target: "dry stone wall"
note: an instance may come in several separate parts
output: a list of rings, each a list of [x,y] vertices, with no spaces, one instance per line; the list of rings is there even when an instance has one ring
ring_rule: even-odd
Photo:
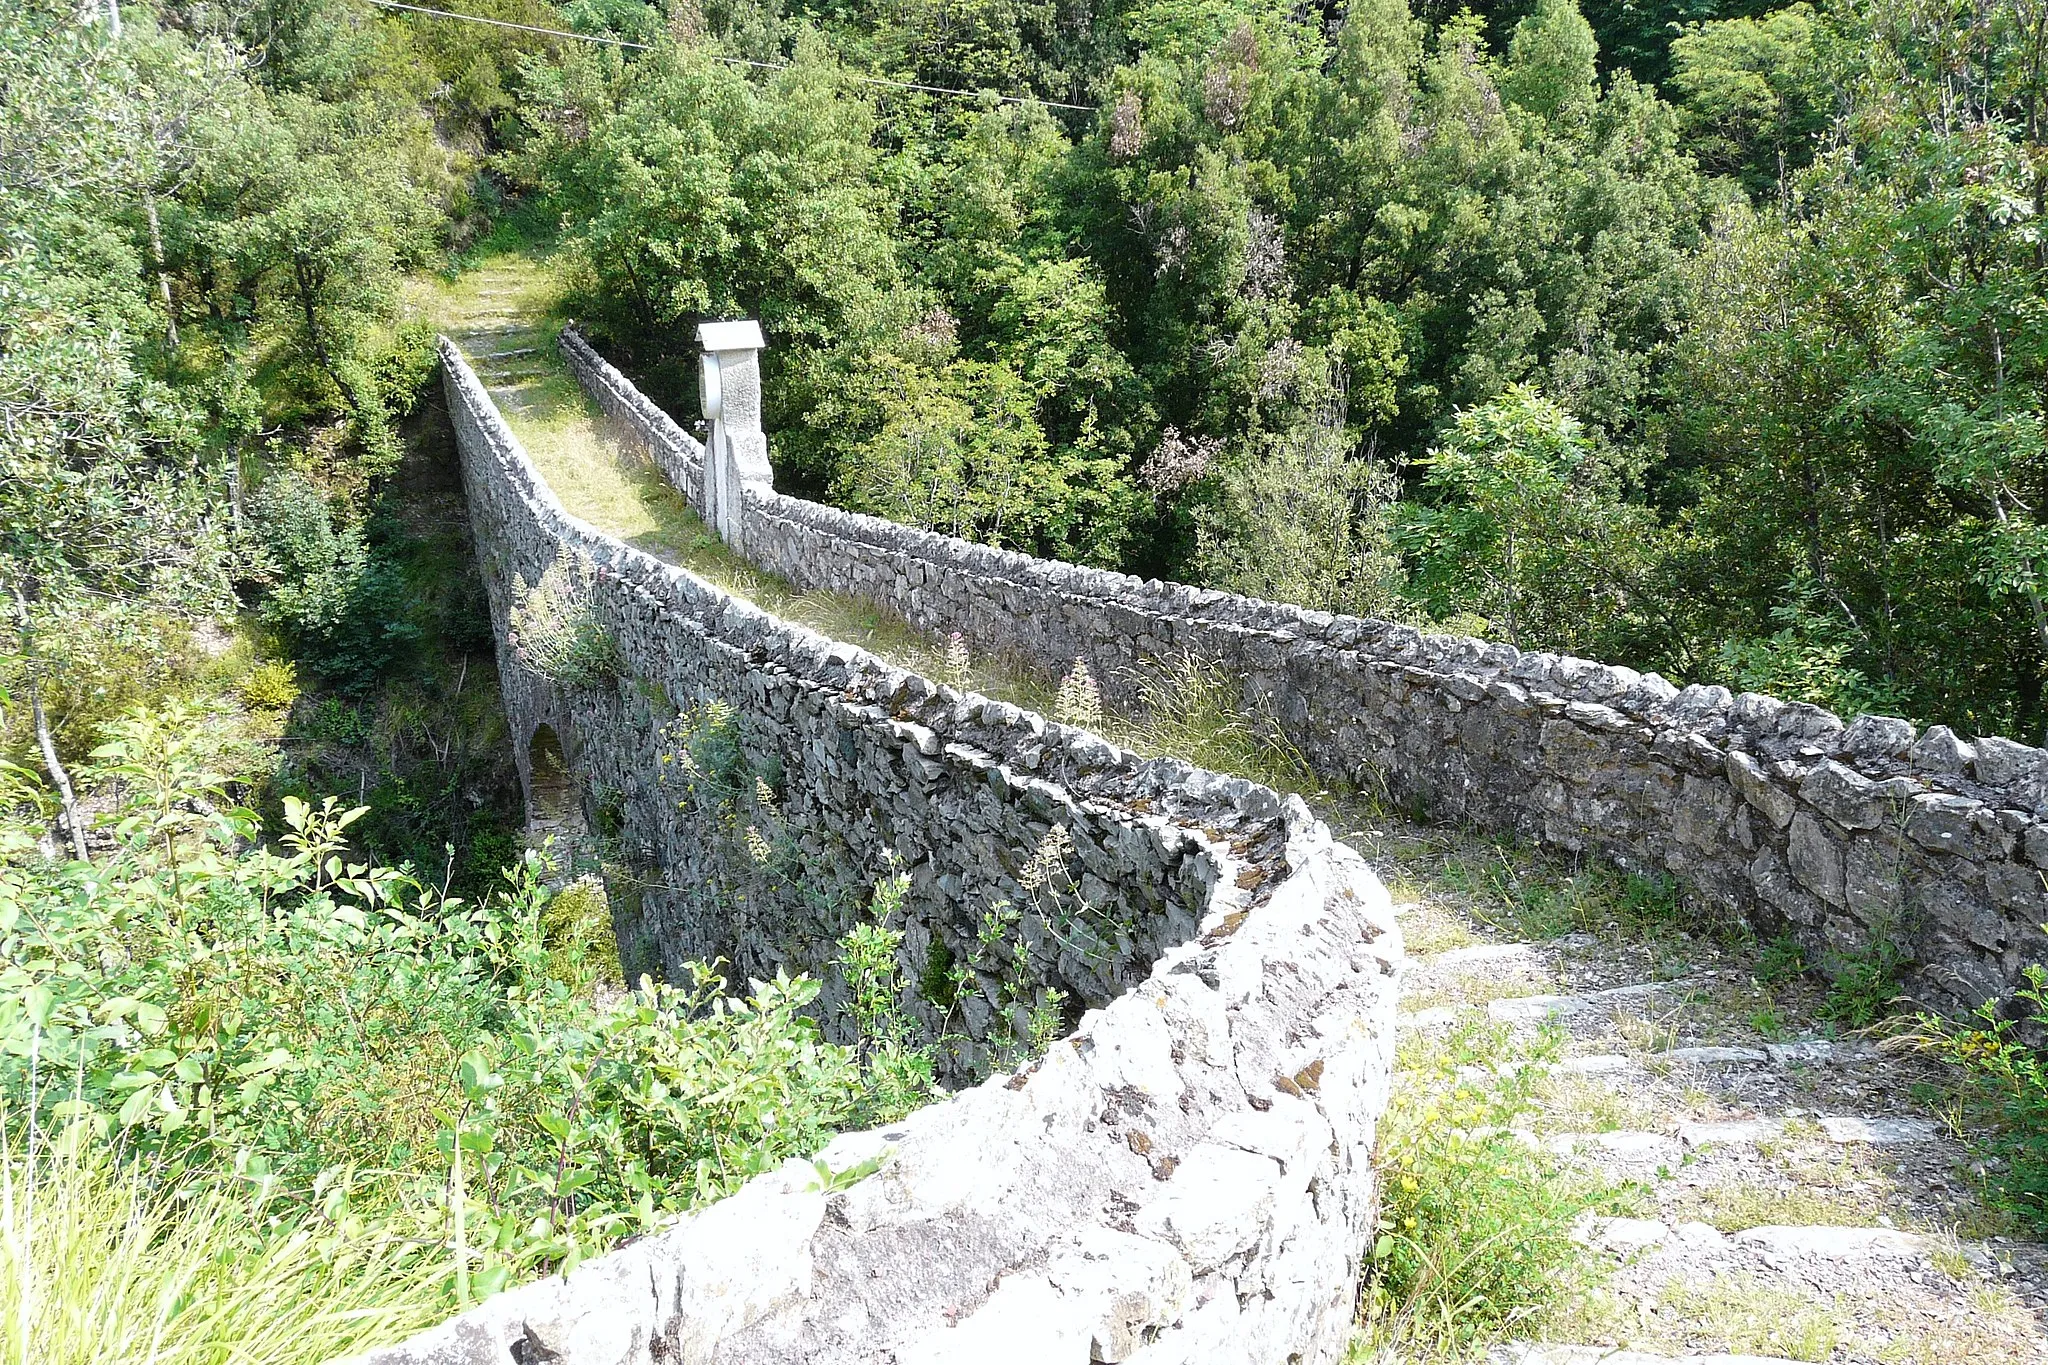
[[[1298,802],[1244,781],[1122,752],[1098,738],[922,679],[771,617],[570,517],[540,479],[457,350],[443,341],[442,364],[524,772],[541,725],[559,735],[594,822],[643,893],[618,927],[668,965],[721,954],[748,970],[817,968],[862,885],[887,866],[911,879],[903,924],[911,970],[935,941],[972,957],[969,935],[991,898],[1029,904],[1052,829],[1067,884],[1107,914],[1089,939],[1044,913],[1028,959],[1033,987],[1066,989],[1088,1009],[1041,1058],[876,1132],[841,1136],[820,1158],[836,1171],[879,1158],[879,1172],[834,1192],[801,1160],[660,1232],[557,1278],[509,1291],[364,1365],[641,1365],[710,1362],[1328,1362],[1344,1353],[1374,1209],[1373,1134],[1389,1085],[1399,935],[1378,879]],[[591,566],[582,598],[618,644],[619,677],[570,688],[525,668],[513,600],[566,552]],[[690,788],[657,774],[677,766],[677,720],[711,713],[723,716],[716,744],[683,745],[701,775],[729,769],[751,779]],[[984,1040],[1003,1030],[1001,983],[977,978]]]
[[[1382,792],[1400,806],[1599,855],[1634,872],[1675,876],[1692,895],[1825,955],[1865,952],[1885,940],[1907,951],[1911,992],[1932,1006],[1957,1010],[2009,992],[2027,964],[2048,959],[2048,753],[2001,737],[1966,741],[1940,725],[1920,732],[1903,720],[1865,715],[1849,723],[1817,707],[1711,686],[1676,687],[1655,674],[1032,558],[770,493],[748,502],[748,557],[803,587],[864,596],[934,633],[960,631],[976,649],[1017,655],[1054,677],[1082,658],[1113,698],[1130,702],[1141,669],[1186,653],[1200,656],[1242,682],[1244,703],[1271,716],[1322,777]]]
[[[558,343],[561,355],[573,374],[608,417],[625,430],[638,437],[661,473],[696,506],[701,504],[703,448],[701,442],[687,433],[597,352],[572,324],[559,333]]]

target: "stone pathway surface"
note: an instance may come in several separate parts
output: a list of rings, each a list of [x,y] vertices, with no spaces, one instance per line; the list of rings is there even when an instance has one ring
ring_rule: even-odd
[[[1497,1347],[1494,1365],[1765,1365],[1788,1360],[1883,1365],[2048,1361],[2048,1251],[1979,1203],[1970,1150],[1929,1106],[1947,1079],[1924,1057],[1837,1034],[1821,1016],[1822,990],[1804,976],[1775,981],[1754,944],[1713,942],[1672,921],[1583,923],[1540,937],[1523,937],[1531,912],[1512,876],[1470,877],[1473,862],[1508,856],[1466,836],[1393,825],[1369,811],[1338,805],[1324,815],[1388,875],[1413,958],[1403,985],[1403,1066],[1478,1017],[1544,1059],[1534,1112],[1510,1136],[1632,1195],[1632,1216],[1583,1219],[1577,1233],[1611,1270],[1581,1339]]]
[[[467,288],[452,316],[441,319],[451,339],[457,343],[501,409],[509,413],[525,412],[531,405],[530,387],[561,372],[528,303],[533,285],[533,269],[518,260],[491,263],[463,279]]]

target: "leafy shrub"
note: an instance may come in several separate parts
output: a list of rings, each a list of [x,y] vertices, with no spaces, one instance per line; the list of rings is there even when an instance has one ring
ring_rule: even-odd
[[[1198,534],[1198,560],[1203,582],[1247,595],[1322,610],[1398,620],[1414,613],[1402,594],[1405,581],[1392,536],[1400,479],[1383,461],[1351,458],[1341,403],[1332,410],[1269,439],[1229,467],[1222,480],[1220,505]]]
[[[1907,1037],[1961,1068],[1970,1100],[1989,1123],[1988,1136],[1978,1140],[1987,1154],[2000,1159],[1990,1177],[1992,1202],[2025,1219],[2037,1229],[2048,1231],[2048,1056],[2036,1042],[2048,1026],[2048,969],[2036,964],[2026,969],[2025,984],[2016,993],[2019,1017],[2004,1017],[1998,1001],[1987,1002],[1964,1022],[1921,1014]]]
[[[593,980],[616,984],[619,980],[617,953],[604,951],[614,933],[609,902],[602,879],[586,875],[558,891],[546,905],[541,915],[541,929],[548,956],[548,977],[575,986]]]
[[[1405,1078],[1380,1129],[1381,1215],[1372,1249],[1367,1321],[1378,1344],[1433,1357],[1440,1353],[1462,1359],[1464,1351],[1529,1331],[1589,1286],[1597,1265],[1571,1234],[1579,1215],[1607,1201],[1607,1192],[1566,1172],[1510,1131],[1533,1108],[1540,1062],[1555,1051],[1555,1039],[1543,1038],[1523,1054],[1507,1057],[1505,1030],[1481,1023],[1455,1035],[1431,1065]],[[1460,1068],[1476,1062],[1490,1063],[1488,1080],[1461,1079]]]
[[[1404,535],[1417,560],[1416,586],[1433,617],[1463,609],[1485,615],[1500,638],[1580,649],[1625,625],[1635,608],[1628,586],[1642,577],[1661,543],[1655,515],[1622,499],[1619,472],[1607,466],[1608,454],[1571,412],[1526,384],[1513,384],[1484,404],[1458,412],[1439,447],[1424,461],[1431,505],[1407,507]]]
[[[302,728],[306,737],[340,745],[355,745],[368,738],[369,730],[362,708],[358,705],[331,696],[320,699],[305,718]]]
[[[1909,959],[1905,949],[1887,932],[1879,931],[1864,948],[1828,953],[1824,966],[1830,985],[1821,1009],[1826,1017],[1853,1028],[1866,1028],[1885,1017],[1897,996],[1899,979]]]
[[[241,682],[238,691],[247,705],[260,710],[279,710],[290,707],[300,694],[295,671],[288,661],[267,660],[257,664]]]
[[[407,594],[399,567],[373,552],[359,526],[337,526],[326,498],[304,475],[288,472],[272,475],[252,496],[250,510],[270,587],[259,611],[263,621],[282,632],[296,654],[341,691],[358,692],[367,689],[420,634],[406,618]]]
[[[838,963],[848,986],[858,1052],[872,1080],[865,1118],[873,1123],[889,1122],[938,1097],[933,1051],[912,1042],[912,1026],[900,999],[903,987],[898,958],[905,934],[889,922],[901,917],[909,883],[907,876],[898,871],[877,883],[868,918],[855,925],[840,941]]]
[[[725,1194],[791,1156],[816,1150],[859,1108],[863,1071],[851,1052],[823,1041],[803,1011],[815,1001],[819,984],[803,976],[756,983],[747,998],[728,998],[716,968],[694,963],[687,987],[645,980],[621,1005],[602,1011],[558,982],[514,995],[506,1046],[469,1052],[458,1066],[462,1103],[438,1141],[461,1189],[478,1266],[476,1289],[486,1294],[533,1272],[568,1267],[623,1237],[650,1231],[673,1214]]]
[[[1727,639],[1719,645],[1715,662],[1717,672],[1739,690],[1761,691],[1791,701],[1809,702],[1849,716],[1861,713],[1900,714],[1910,703],[1899,690],[1871,677],[1850,662],[1859,649],[1855,632],[1818,590],[1808,587],[1791,600],[1773,605],[1770,616],[1777,629],[1764,637]]]
[[[1780,935],[1763,945],[1758,955],[1755,975],[1760,984],[1771,985],[1794,978],[1804,973],[1808,968],[1805,950],[1790,933]]]
[[[420,318],[399,325],[386,342],[368,356],[366,366],[387,414],[394,419],[408,416],[417,409],[438,366],[437,333],[434,325]]]
[[[615,639],[596,610],[592,592],[597,572],[589,557],[562,552],[544,573],[539,583],[529,588],[521,577],[515,575],[514,602],[511,613],[512,643],[521,663],[536,674],[562,687],[594,688],[619,678],[622,666]]]
[[[472,905],[407,872],[349,860],[346,832],[364,811],[286,798],[284,830],[271,847],[247,813],[225,811],[221,778],[205,769],[188,714],[126,718],[98,752],[100,778],[120,783],[116,853],[93,866],[44,860],[25,830],[0,839],[0,1106],[8,1124],[121,1155],[147,1201],[236,1192],[259,1249],[316,1214],[341,1235],[335,1257],[367,1256],[383,1237],[430,1249],[461,1298],[577,1259],[816,1145],[897,1081],[866,1074],[855,1051],[825,1043],[806,1014],[819,988],[807,978],[756,983],[746,999],[724,998],[717,964],[697,966],[683,987],[647,981],[609,1010],[583,994],[608,927],[603,898],[588,885],[552,898],[536,853],[509,870],[501,892]]]
[[[667,751],[660,757],[660,781],[679,787],[699,811],[717,811],[735,820],[737,807],[755,793],[756,776],[740,741],[735,711],[728,703],[714,698],[687,709],[664,729],[663,737]]]

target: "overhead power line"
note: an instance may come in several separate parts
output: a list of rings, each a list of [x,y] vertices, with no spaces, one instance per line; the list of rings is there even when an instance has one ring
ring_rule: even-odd
[[[652,45],[604,35],[594,35],[517,23],[405,3],[395,0],[364,0],[368,4],[390,10],[401,11],[572,40],[637,50],[652,50]],[[899,81],[842,71],[848,80],[866,84],[943,95],[979,99],[986,93]],[[1094,107],[1028,97],[996,94],[994,98],[1004,102],[1094,113]],[[714,59],[727,64],[770,70],[788,70],[791,64],[766,62],[720,55]]]

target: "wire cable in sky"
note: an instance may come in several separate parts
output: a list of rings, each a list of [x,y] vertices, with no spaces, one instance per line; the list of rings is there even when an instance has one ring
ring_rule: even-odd
[[[546,28],[404,3],[399,0],[364,0],[369,4],[382,8],[573,40],[637,50],[651,50],[651,45],[613,37]],[[850,72],[841,72],[850,80],[871,85],[968,98],[980,98],[985,93],[897,81]],[[998,101],[1093,113],[1094,107],[1041,99],[997,94]],[[725,63],[769,70],[788,70],[790,64],[766,62],[722,56],[715,59]]]

